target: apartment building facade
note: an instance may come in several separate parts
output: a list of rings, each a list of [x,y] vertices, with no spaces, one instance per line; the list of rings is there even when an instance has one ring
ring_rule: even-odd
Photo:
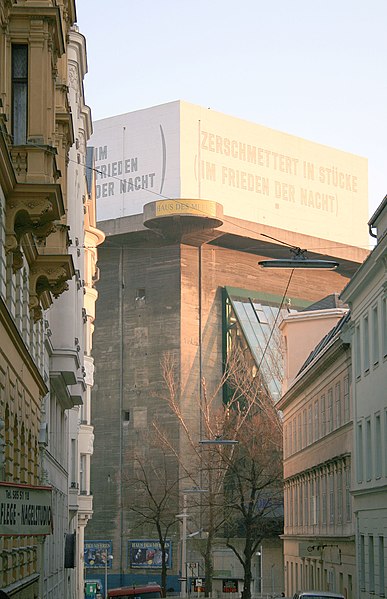
[[[291,595],[298,589],[310,589],[341,592],[349,599],[356,598],[356,570],[354,524],[351,491],[352,453],[351,356],[349,343],[342,340],[342,334],[349,319],[348,309],[336,308],[316,310],[311,309],[285,318],[281,325],[287,348],[287,355],[292,361],[292,352],[301,344],[308,355],[304,363],[300,362],[293,370],[293,376],[287,383],[287,390],[278,404],[279,409],[283,411],[284,433],[284,474],[285,488],[284,507],[285,511],[284,550],[286,594]],[[317,330],[320,334],[325,320],[326,334],[320,339],[315,336]]]
[[[351,306],[351,326],[350,331],[352,358],[353,400],[353,459],[352,488],[356,538],[357,574],[358,596],[362,599],[370,596],[383,597],[387,594],[387,405],[386,394],[387,360],[387,195],[369,222],[370,231],[377,241],[376,246],[343,291],[342,298]]]
[[[94,197],[86,177],[86,142],[91,132],[90,112],[84,102],[82,82],[86,69],[85,43],[74,25],[76,20],[75,1],[9,2],[1,3],[0,136],[0,299],[1,328],[0,341],[0,419],[1,477],[0,488],[3,510],[0,522],[0,587],[16,599],[78,597],[83,584],[83,553],[79,546],[85,524],[91,513],[91,500],[85,505],[78,498],[80,491],[76,487],[76,498],[70,497],[71,482],[79,480],[79,461],[81,421],[80,407],[90,394],[92,379],[90,352],[92,330],[96,244],[102,239],[95,227]],[[92,428],[84,423],[87,451],[91,452]],[[90,248],[84,252],[85,221]],[[84,353],[88,356],[89,375],[85,378]],[[76,443],[74,455],[70,450],[72,438]]]

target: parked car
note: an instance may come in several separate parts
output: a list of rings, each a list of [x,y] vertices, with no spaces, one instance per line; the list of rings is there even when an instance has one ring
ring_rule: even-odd
[[[322,591],[314,590],[312,591],[300,591],[294,594],[293,599],[345,599],[343,594],[336,593],[328,591]]]
[[[161,598],[161,587],[157,584],[151,584],[147,585],[139,586],[124,587],[113,589],[108,590],[107,596],[109,599],[114,597],[118,597],[122,599],[157,599]]]

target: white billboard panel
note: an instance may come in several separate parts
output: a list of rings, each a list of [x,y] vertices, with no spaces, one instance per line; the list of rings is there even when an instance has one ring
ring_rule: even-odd
[[[230,216],[352,245],[365,246],[368,241],[367,163],[366,159],[197,106],[178,101],[96,122],[91,143],[96,147],[97,167],[97,215],[99,221],[142,213],[143,205],[159,198],[199,198],[218,202],[223,206],[225,219]]]
[[[52,533],[53,520],[52,511],[52,489],[49,487],[38,487],[14,483],[0,482],[0,536],[41,535],[48,535]]]

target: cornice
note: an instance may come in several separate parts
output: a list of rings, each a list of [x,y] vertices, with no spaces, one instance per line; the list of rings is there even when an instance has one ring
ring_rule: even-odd
[[[379,242],[348,283],[340,295],[339,297],[350,304],[353,303],[353,298],[370,282],[377,272],[384,270],[385,275],[387,272],[387,231]]]
[[[50,20],[54,25],[54,32],[53,39],[57,53],[60,57],[65,51],[65,42],[62,27],[62,21],[59,7],[46,5],[32,6],[28,4],[21,5],[13,5],[10,14],[11,23],[14,18],[27,18],[31,20],[38,18],[41,20]]]

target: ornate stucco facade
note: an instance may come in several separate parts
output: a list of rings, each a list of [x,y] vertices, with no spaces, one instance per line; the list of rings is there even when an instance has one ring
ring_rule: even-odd
[[[90,489],[84,498],[79,487],[81,453],[88,456],[92,451],[92,429],[90,425],[90,388],[93,380],[90,354],[96,294],[93,288],[96,270],[96,245],[104,238],[95,227],[93,179],[87,176],[86,142],[91,133],[91,114],[84,102],[82,81],[87,69],[85,42],[75,26],[75,1],[30,1],[21,2],[4,1],[0,5],[0,298],[0,436],[2,518],[0,522],[0,587],[17,599],[78,597],[83,589],[83,529],[92,513]],[[18,510],[24,514],[39,513],[44,499],[47,518],[46,526],[38,526],[37,519],[22,517],[23,528],[17,520]]]

